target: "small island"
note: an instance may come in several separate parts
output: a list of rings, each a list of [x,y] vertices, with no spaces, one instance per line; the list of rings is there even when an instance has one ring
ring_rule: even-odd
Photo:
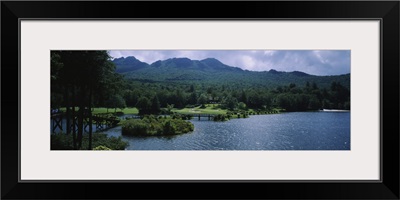
[[[185,121],[185,117],[183,116],[178,117],[174,116],[160,116],[158,117],[154,115],[148,115],[140,119],[129,119],[122,122],[122,135],[141,136],[160,136],[177,135],[191,132],[194,130],[194,126],[190,121]]]

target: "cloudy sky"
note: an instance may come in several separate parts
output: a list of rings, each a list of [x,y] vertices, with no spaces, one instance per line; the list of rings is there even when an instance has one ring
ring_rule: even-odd
[[[271,69],[274,69],[278,71],[285,71],[289,72],[294,71],[301,71],[309,74],[318,75],[336,75],[350,73],[350,50],[264,50],[207,50],[195,50],[191,51],[171,50],[146,50],[148,51],[138,50],[129,51],[127,50],[120,51],[112,50],[114,51],[109,51],[110,55],[115,58],[133,56],[142,61],[150,64],[156,61],[171,58],[180,58],[185,57],[194,60],[201,60],[207,58],[215,58],[228,65],[252,71],[267,71]]]

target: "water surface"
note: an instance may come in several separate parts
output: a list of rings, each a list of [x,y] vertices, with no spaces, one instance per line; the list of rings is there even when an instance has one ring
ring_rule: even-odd
[[[253,115],[245,119],[234,119],[224,122],[217,122],[209,121],[205,118],[200,121],[196,118],[191,120],[195,127],[193,132],[186,134],[168,137],[142,137],[122,136],[124,140],[130,141],[127,150],[350,150],[350,112],[295,112],[291,113],[287,113],[267,115]],[[116,127],[105,132],[110,136],[121,136],[121,127]]]

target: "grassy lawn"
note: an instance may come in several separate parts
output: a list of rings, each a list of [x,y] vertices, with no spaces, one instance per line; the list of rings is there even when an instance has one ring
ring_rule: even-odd
[[[200,108],[200,106],[198,107],[192,108],[174,109],[172,111],[177,113],[184,114],[226,114],[227,110],[222,109],[218,108],[218,104],[205,104],[206,108]]]
[[[120,109],[115,110],[118,112],[122,112],[121,111],[125,114],[137,114],[139,113],[138,109],[133,107],[134,108],[126,108],[122,110]],[[92,114],[107,113],[107,108],[94,108],[94,112],[93,110]],[[111,108],[109,110],[108,108],[108,113],[114,113],[115,109]],[[64,112],[66,111],[66,108],[61,108],[60,110]],[[80,109],[78,108],[76,108],[76,111]]]
[[[138,114],[139,112],[137,108],[133,107],[131,108],[127,108],[123,109],[124,114]]]
[[[126,108],[122,110],[120,109],[115,110],[118,112],[123,112],[125,114],[137,114],[139,113],[138,109],[133,107],[134,108]],[[107,113],[107,108],[94,108],[93,114],[103,113]],[[108,109],[108,113],[114,113],[115,109]]]

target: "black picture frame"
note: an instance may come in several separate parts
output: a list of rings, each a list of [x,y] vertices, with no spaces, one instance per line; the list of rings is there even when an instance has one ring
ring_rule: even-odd
[[[400,3],[396,1],[356,1],[352,2],[338,1],[284,1],[280,2],[270,1],[241,2],[237,1],[205,2],[154,2],[116,1],[118,2],[96,1],[81,2],[77,1],[64,2],[41,1],[1,1],[1,86],[2,92],[1,155],[1,199],[8,199],[149,199],[202,199],[206,198],[243,199],[259,198],[264,199],[399,199],[399,38],[399,13]],[[168,18],[173,19],[336,19],[342,20],[353,19],[380,19],[382,23],[381,28],[381,59],[381,130],[382,134],[381,143],[382,147],[381,166],[382,181],[376,182],[293,182],[277,181],[273,182],[197,181],[173,182],[102,182],[104,183],[67,181],[55,183],[19,182],[18,171],[19,153],[18,131],[13,124],[17,121],[20,110],[20,104],[19,83],[16,85],[19,63],[19,22],[20,18],[29,19],[134,19]],[[149,194],[146,189],[155,190]]]

